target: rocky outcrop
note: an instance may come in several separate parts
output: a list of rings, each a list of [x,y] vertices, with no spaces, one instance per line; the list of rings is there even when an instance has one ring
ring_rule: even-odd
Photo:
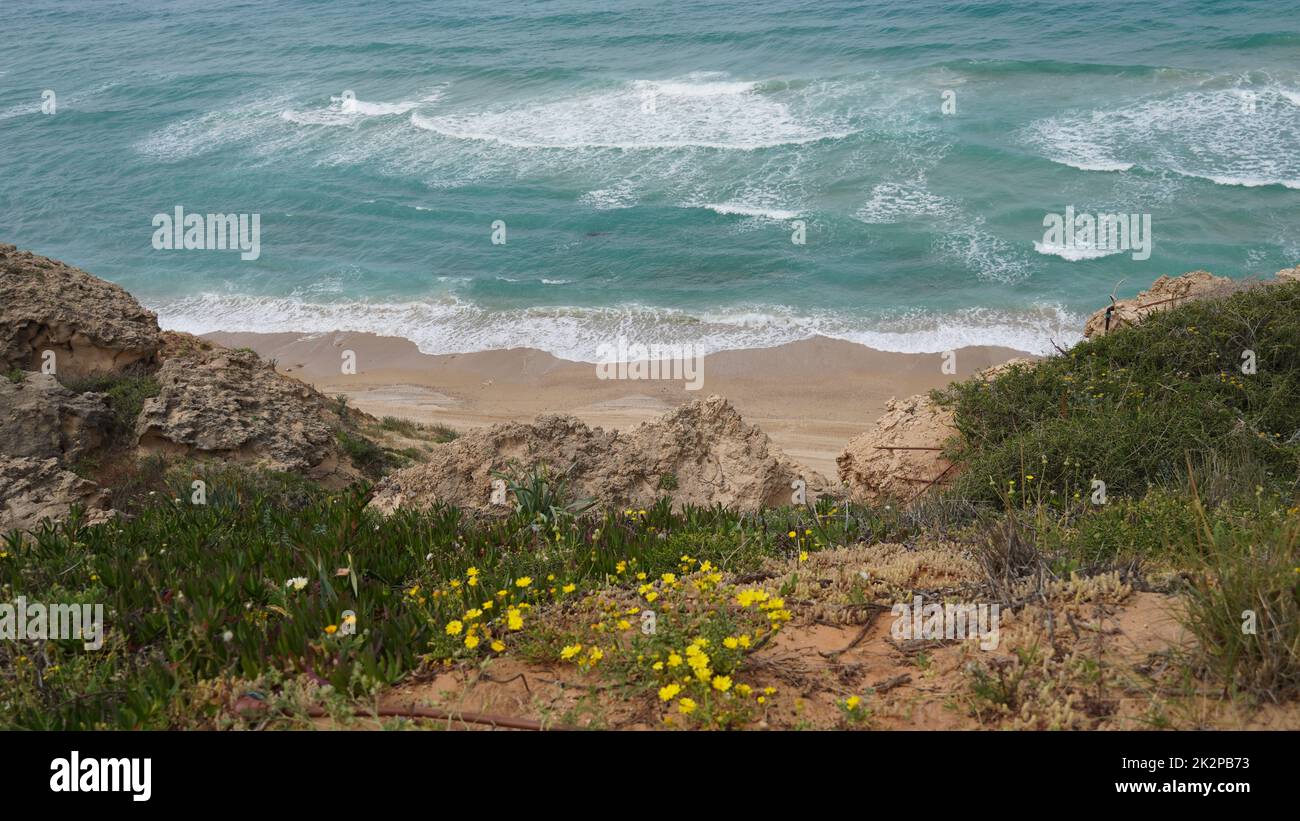
[[[102,393],[77,394],[61,386],[52,376],[27,372],[18,382],[8,377],[0,377],[0,533],[34,527],[43,517],[62,518],[75,503],[94,511],[91,522],[107,519],[110,492],[66,469],[103,446],[111,430],[112,414]]]
[[[108,508],[109,492],[61,467],[59,460],[54,458],[14,457],[0,454],[0,533],[16,530],[30,530],[47,518],[57,520],[65,518],[73,505],[80,505],[86,510],[87,522],[93,524],[103,522],[113,515]]]
[[[21,381],[15,382],[8,378],[0,378],[0,454],[18,457],[55,458],[67,465],[104,445],[112,425],[112,415],[104,394],[96,393],[77,394],[61,386],[52,376],[28,372]]]
[[[159,330],[155,314],[145,309],[122,288],[55,260],[16,249],[13,245],[0,245],[0,370],[41,371],[45,351],[53,351],[57,373],[64,378],[119,371],[134,363],[154,364],[159,345]]]
[[[837,460],[840,478],[854,498],[867,501],[890,501],[907,504],[932,487],[944,485],[956,475],[954,464],[943,457],[943,449],[950,440],[959,435],[953,424],[953,412],[935,404],[928,395],[921,394],[900,400],[891,399],[882,415],[869,430],[853,438]],[[1017,358],[977,373],[975,378],[991,380],[1017,367],[1033,367],[1034,359]]]
[[[1152,313],[1167,310],[1193,300],[1228,295],[1241,286],[1231,278],[1216,276],[1206,271],[1194,271],[1176,277],[1160,276],[1148,290],[1140,292],[1135,298],[1116,301],[1113,306],[1099,310],[1090,316],[1085,324],[1084,337],[1095,338],[1120,328],[1136,325]]]
[[[1300,282],[1300,264],[1295,267],[1278,271],[1275,275],[1275,280],[1285,283],[1288,282]]]
[[[828,487],[825,478],[792,462],[777,449],[760,429],[746,423],[725,399],[715,396],[685,405],[624,433],[589,427],[573,417],[545,415],[531,424],[509,423],[467,433],[452,442],[435,446],[428,462],[396,472],[379,482],[372,505],[385,514],[404,507],[424,508],[441,501],[479,512],[509,512],[513,504],[492,504],[494,473],[517,474],[541,465],[567,477],[570,496],[594,500],[604,506],[647,505],[666,495],[677,505],[727,505],[747,509],[790,504],[795,480],[803,479],[809,501]]]
[[[183,334],[168,333],[163,365],[155,374],[160,393],[145,401],[136,428],[140,453],[227,459],[300,474],[336,487],[360,477],[338,442],[337,433],[344,423],[333,404],[311,386],[277,373],[272,364],[262,361],[253,351],[225,349]]]
[[[41,515],[60,517],[74,501],[105,508],[110,493],[70,471],[80,463],[94,465],[102,455],[120,472],[124,459],[159,453],[233,460],[296,473],[336,487],[360,477],[337,435],[350,422],[339,414],[347,414],[308,385],[278,374],[251,351],[230,351],[185,335],[161,333],[155,316],[120,287],[58,261],[0,244],[0,375],[0,458],[7,459],[0,531],[29,526]],[[110,407],[105,393],[77,393],[62,386],[94,375],[96,384],[115,385],[119,379],[157,380],[159,393],[145,402],[132,431],[123,406]],[[57,376],[45,374],[51,363]]]

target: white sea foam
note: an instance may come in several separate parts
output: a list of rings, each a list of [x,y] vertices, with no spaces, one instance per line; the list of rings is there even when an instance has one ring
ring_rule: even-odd
[[[38,97],[33,101],[14,105],[0,111],[0,121],[17,117],[41,113],[42,102]]]
[[[1219,80],[1203,82],[1190,89],[1109,109],[1062,115],[1035,122],[1021,132],[1021,139],[1051,160],[1085,170],[1124,171],[1136,166],[1206,180],[1222,185],[1254,187],[1272,185],[1300,188],[1300,93],[1272,84],[1215,87]]]
[[[1043,152],[1046,157],[1054,162],[1087,171],[1121,172],[1133,169],[1134,163],[1117,159],[1112,154],[1116,147],[1108,144],[1105,134],[1106,125],[1104,116],[1094,113],[1087,117],[1070,116],[1045,119],[1031,124],[1022,135],[1029,143]]]
[[[599,210],[621,209],[634,207],[638,201],[637,195],[630,181],[622,181],[611,187],[589,191],[582,195],[579,199],[580,203]]]
[[[705,204],[698,206],[721,215],[731,215],[755,217],[776,221],[783,221],[795,219],[801,216],[800,211],[766,207],[742,203],[722,203],[718,204]]]
[[[1033,266],[1026,252],[986,228],[981,217],[959,225],[936,240],[934,249],[943,255],[956,260],[964,267],[986,281],[1009,283],[1022,281],[1031,274]]]
[[[135,145],[137,151],[155,160],[172,161],[199,156],[232,144],[245,143],[256,153],[266,155],[300,141],[301,136],[278,125],[276,115],[284,101],[280,99],[257,99],[174,122],[153,132]]]
[[[615,88],[474,113],[412,114],[411,125],[457,140],[485,141],[522,149],[610,149],[637,150],[691,148],[747,150],[841,138],[853,132],[842,125],[792,113],[788,103],[761,91],[757,83],[714,80],[711,75],[692,75],[686,78],[661,82],[635,81]]]
[[[64,94],[55,89],[57,106],[59,110],[67,110],[83,104],[88,100],[120,84],[116,81],[102,83],[86,90],[74,90]],[[16,117],[35,114],[44,114],[42,108],[44,100],[39,93],[32,93],[30,101],[12,106],[0,111],[0,121]]]
[[[135,144],[135,150],[156,160],[178,160],[198,156],[232,145],[240,145],[257,157],[271,157],[304,144],[313,137],[316,129],[296,128],[292,126],[329,126],[352,125],[374,118],[395,117],[408,114],[423,102],[437,100],[441,92],[436,90],[419,101],[373,102],[352,98],[332,97],[329,106],[312,109],[292,108],[292,95],[256,96],[174,122],[154,131]],[[378,135],[370,133],[365,136],[372,146],[384,143]]]
[[[959,206],[948,198],[928,191],[924,175],[915,179],[901,182],[883,182],[873,187],[869,199],[854,215],[856,219],[869,224],[891,224],[910,219],[929,217],[950,218],[959,211]]]
[[[1063,246],[1034,241],[1034,248],[1040,254],[1057,256],[1070,261],[1076,261],[1098,259],[1113,255],[1126,253],[1125,249],[1105,249]]]
[[[305,125],[347,125],[354,124],[365,118],[401,115],[408,113],[420,105],[418,101],[384,102],[369,102],[351,96],[345,97],[330,97],[331,102],[329,106],[324,108],[304,110],[287,109],[280,112],[280,117],[289,122]]]
[[[1002,345],[1035,354],[1049,354],[1054,343],[1064,346],[1078,342],[1083,319],[1048,304],[1022,313],[969,309],[945,314],[919,313],[871,321],[833,312],[807,312],[789,308],[760,306],[696,313],[631,304],[604,308],[541,307],[492,312],[453,296],[414,302],[321,302],[298,298],[265,298],[211,293],[152,305],[164,326],[196,334],[219,331],[326,333],[339,330],[401,336],[414,341],[423,352],[434,354],[532,347],[575,361],[596,361],[598,346],[621,334],[649,342],[696,344],[709,351],[769,347],[819,335],[856,342],[882,350],[917,353],[950,350],[969,345]]]
[[[1179,171],[1183,175],[1209,180],[1221,185],[1248,187],[1260,187],[1274,185],[1280,185],[1287,188],[1300,189],[1300,178],[1294,179],[1278,179],[1263,177],[1241,177],[1225,175],[1201,174]]]

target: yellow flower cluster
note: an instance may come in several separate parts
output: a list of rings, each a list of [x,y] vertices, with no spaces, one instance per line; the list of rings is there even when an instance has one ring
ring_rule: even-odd
[[[792,618],[791,612],[787,609],[783,598],[769,596],[767,592],[760,589],[741,590],[736,596],[736,603],[743,608],[756,607],[766,614],[773,630],[778,630],[780,626]]]
[[[492,596],[481,599],[472,597],[469,589],[479,587],[481,582],[481,572],[475,567],[469,567],[465,574],[465,580],[455,579],[449,581],[445,589],[431,591],[428,597],[424,596],[418,583],[405,591],[406,597],[423,605],[428,598],[443,599],[455,591],[463,598],[477,603],[468,607],[459,618],[449,620],[443,627],[444,635],[458,637],[466,650],[474,651],[483,645],[493,652],[500,653],[507,649],[503,639],[506,633],[521,631],[525,626],[525,612],[534,606],[530,599],[535,599],[533,579],[524,575],[515,579],[510,589],[500,589]],[[565,592],[571,592],[575,587],[569,584]]]

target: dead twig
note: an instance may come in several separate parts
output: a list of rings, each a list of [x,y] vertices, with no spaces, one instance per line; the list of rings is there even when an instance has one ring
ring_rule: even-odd
[[[817,651],[823,658],[834,659],[858,646],[865,638],[873,625],[881,610],[873,610],[870,614],[853,640],[846,646],[839,650],[829,652]]]
[[[912,679],[910,674],[904,673],[882,681],[872,685],[872,689],[878,694],[883,694],[899,686],[911,683]]]
[[[575,730],[579,728],[560,725],[544,726],[541,722],[531,719],[470,712],[455,712],[416,705],[410,705],[405,707],[386,706],[373,710],[359,708],[353,712],[355,717],[386,717],[421,718],[488,726],[499,728],[538,731],[547,730]],[[306,709],[307,715],[315,718],[330,717],[330,713],[319,707],[310,707]]]

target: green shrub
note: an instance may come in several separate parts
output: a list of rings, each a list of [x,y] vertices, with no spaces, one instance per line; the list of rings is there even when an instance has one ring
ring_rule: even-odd
[[[1228,693],[1242,693],[1261,700],[1278,702],[1300,696],[1300,508],[1273,512],[1231,525],[1215,521],[1194,503],[1198,517],[1197,544],[1201,559],[1194,565],[1183,623],[1198,642],[1191,652],[1193,669],[1202,669]]]
[[[392,416],[384,416],[380,423],[380,427],[384,430],[398,433],[409,438],[415,438],[417,434],[417,424],[411,421]]]
[[[134,366],[114,374],[94,374],[78,378],[60,379],[65,388],[78,393],[94,392],[107,394],[107,401],[113,415],[112,426],[110,433],[110,446],[127,447],[134,439],[135,427],[145,400],[158,395],[160,387],[155,378],[143,368]]]
[[[1300,303],[1299,283],[1253,288],[1222,299],[1193,302],[1150,317],[1140,325],[1086,341],[1033,367],[1016,367],[990,381],[969,380],[935,393],[936,400],[952,408],[963,440],[952,455],[966,467],[954,485],[957,495],[993,503],[1009,488],[1023,495],[1033,492],[1059,503],[1090,495],[1093,479],[1105,482],[1108,495],[1141,496],[1149,486],[1176,480],[1190,454],[1198,460],[1231,459],[1254,465],[1257,473],[1282,488],[1295,488],[1300,460]],[[1243,351],[1253,351],[1258,369],[1251,375],[1241,371]]]
[[[378,479],[389,469],[396,466],[396,461],[389,452],[364,436],[341,430],[336,434],[339,444],[348,455],[352,462],[363,474],[372,479]]]
[[[212,726],[223,703],[204,690],[224,683],[307,677],[358,697],[399,680],[426,664],[467,652],[443,627],[525,575],[540,588],[566,582],[585,590],[611,582],[637,586],[631,566],[652,576],[677,569],[684,553],[728,571],[751,572],[768,556],[789,556],[793,547],[785,532],[818,528],[807,510],[788,509],[757,514],[691,507],[674,512],[665,501],[642,514],[619,511],[560,515],[539,529],[530,508],[501,521],[471,521],[447,506],[380,517],[367,508],[365,487],[330,496],[297,477],[248,469],[197,464],[175,466],[165,478],[166,492],[157,491],[134,516],[87,528],[78,516],[23,537],[15,533],[0,540],[0,598],[26,597],[30,602],[103,602],[108,627],[106,646],[89,652],[76,643],[0,642],[0,727],[46,728]],[[880,521],[856,508],[834,516],[836,530],[864,531]],[[408,595],[411,590],[449,589],[448,580],[466,580],[473,566],[477,585],[461,584],[451,596]],[[348,609],[357,615],[356,635],[328,632]],[[207,505],[193,504],[191,482],[198,477],[207,483]],[[538,506],[560,504],[553,484],[537,494]],[[305,577],[301,591],[285,582]]]

